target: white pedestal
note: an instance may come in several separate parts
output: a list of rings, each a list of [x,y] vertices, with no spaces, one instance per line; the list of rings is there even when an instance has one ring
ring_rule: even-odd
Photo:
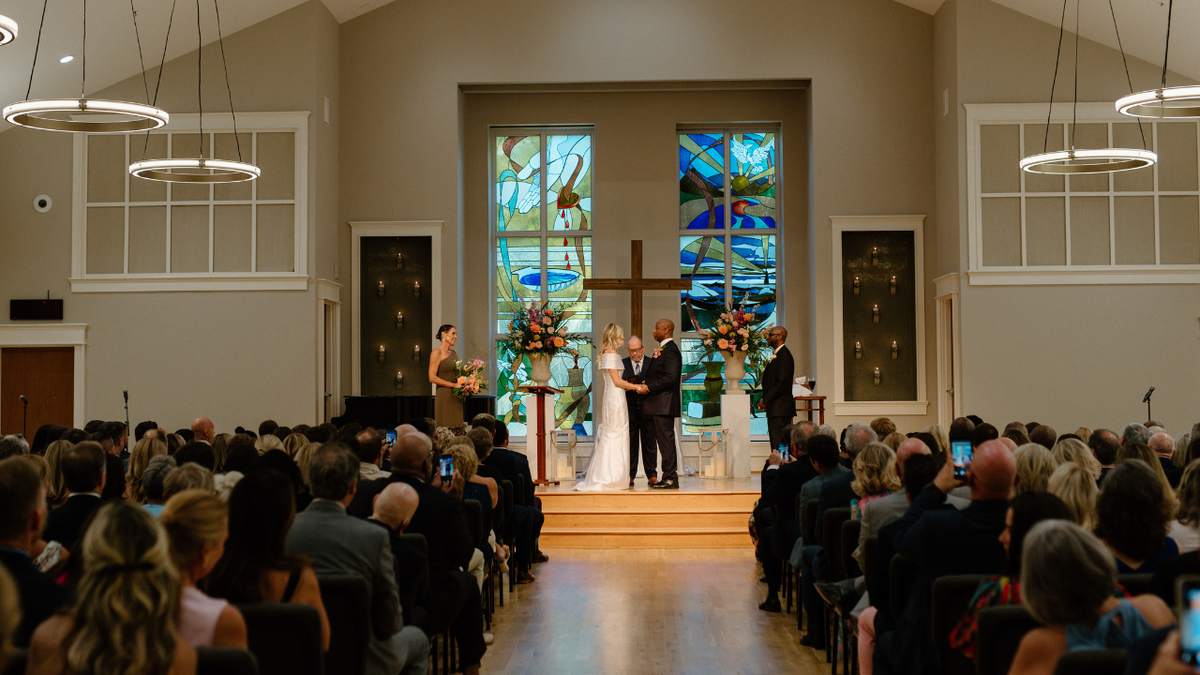
[[[751,397],[745,394],[722,394],[721,399],[721,426],[729,430],[726,441],[729,460],[729,476],[736,478],[749,478],[751,474],[750,401]]]
[[[527,438],[527,454],[535,480],[537,477],[537,395],[526,395],[522,399],[526,412]],[[546,436],[546,453],[545,464],[548,480],[565,480],[558,477],[560,473],[557,460],[557,454],[553,446],[551,437],[554,427],[554,410],[556,397],[547,395],[545,400],[546,418],[544,425]],[[574,471],[569,471],[566,480],[574,481]]]

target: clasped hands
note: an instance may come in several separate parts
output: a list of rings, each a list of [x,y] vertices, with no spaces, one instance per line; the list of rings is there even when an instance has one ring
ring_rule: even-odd
[[[639,384],[632,390],[639,394],[648,395],[649,391],[648,387],[644,384]]]

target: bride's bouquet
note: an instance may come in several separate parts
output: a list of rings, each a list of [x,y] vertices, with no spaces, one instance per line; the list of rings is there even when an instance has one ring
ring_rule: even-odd
[[[484,376],[487,363],[480,359],[476,359],[469,361],[455,361],[457,381],[460,386],[452,390],[461,401],[486,389],[489,383]]]

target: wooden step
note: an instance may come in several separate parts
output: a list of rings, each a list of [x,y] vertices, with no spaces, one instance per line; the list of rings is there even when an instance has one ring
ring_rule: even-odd
[[[695,510],[740,508],[749,513],[760,496],[759,492],[691,492],[669,491],[620,491],[616,492],[539,492],[544,512],[591,509],[596,510],[609,510],[652,511],[697,509]]]
[[[587,549],[615,548],[742,548],[751,546],[748,529],[744,525],[740,528],[621,528],[617,527],[595,528],[543,528],[539,542],[541,549],[564,548]]]
[[[545,511],[545,523],[543,529],[564,529],[568,528],[603,529],[618,525],[624,528],[646,528],[650,529],[703,527],[726,529],[746,529],[750,511],[745,509],[667,510],[663,511],[606,509],[588,510],[573,510]]]

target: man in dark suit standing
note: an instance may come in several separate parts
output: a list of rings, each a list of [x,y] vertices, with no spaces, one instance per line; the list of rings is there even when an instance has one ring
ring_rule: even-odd
[[[642,413],[642,402],[646,396],[635,391],[625,391],[628,411],[630,434],[630,484],[632,488],[638,469],[639,449],[650,486],[657,483],[657,450],[652,419]],[[644,346],[639,336],[630,336],[627,345],[629,356],[623,359],[624,370],[622,379],[633,384],[644,384],[646,370],[651,360],[644,357]]]
[[[646,371],[645,382],[639,390],[645,397],[642,403],[642,413],[651,418],[655,433],[655,439],[663,459],[663,476],[661,481],[651,487],[659,489],[678,489],[677,463],[675,433],[675,419],[681,415],[681,400],[680,389],[682,369],[682,356],[678,346],[673,341],[674,323],[667,319],[660,319],[655,326],[653,334],[655,340],[659,342],[659,348]]]
[[[781,432],[791,421],[795,414],[795,402],[792,393],[792,383],[794,379],[794,359],[785,345],[788,330],[780,326],[774,326],[768,333],[768,344],[774,352],[762,375],[762,396],[758,404],[758,409],[766,412],[771,449],[775,451],[781,443],[785,443],[789,440],[781,438]]]

